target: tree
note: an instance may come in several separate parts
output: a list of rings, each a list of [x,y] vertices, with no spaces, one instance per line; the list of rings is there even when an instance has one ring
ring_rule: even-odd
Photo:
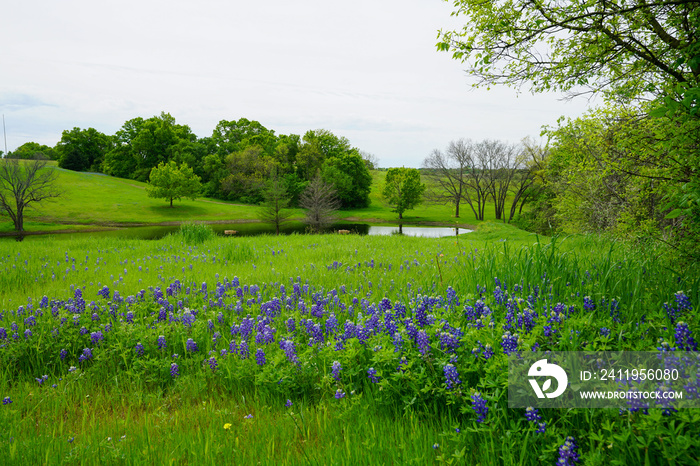
[[[299,203],[301,208],[306,209],[304,221],[312,231],[319,231],[326,227],[330,226],[335,220],[335,215],[340,205],[333,187],[329,184],[324,182],[318,174],[307,186],[305,190],[301,194]]]
[[[416,169],[402,167],[400,168],[390,168],[387,172],[385,180],[385,186],[382,194],[392,208],[392,211],[399,213],[399,219],[402,219],[403,212],[407,210],[412,209],[421,203],[425,185],[421,184],[420,179],[420,172]]]
[[[626,100],[667,91],[675,84],[686,84],[697,88],[700,72],[700,62],[696,61],[698,15],[700,11],[700,2],[692,0],[621,0],[617,1],[599,0],[580,2],[553,0],[512,0],[508,1],[456,0],[454,16],[466,16],[463,30],[440,32],[439,50],[452,52],[454,58],[466,63],[470,73],[487,86],[503,83],[518,86],[529,83],[533,92],[558,91],[574,94],[604,92]]]
[[[487,173],[487,178],[489,178],[488,191],[494,201],[495,215],[496,220],[505,220],[504,216],[505,206],[507,198],[510,193],[511,186],[516,177],[518,169],[523,166],[522,158],[515,145],[509,144],[501,141],[487,140],[479,144],[485,152],[484,155],[490,159],[490,167]]]
[[[473,165],[471,140],[459,139],[461,140],[450,142],[445,154],[436,148],[423,162],[424,172],[432,182],[431,187],[428,191],[427,196],[431,201],[439,203],[449,202],[455,206],[455,219],[460,217],[460,203],[466,194],[467,173]]]
[[[363,208],[369,206],[370,202],[369,195],[371,188],[372,178],[367,166],[359,153],[355,149],[348,152],[326,159],[321,168],[321,177],[328,183],[333,185],[343,208]]]
[[[75,127],[72,131],[65,130],[62,134],[61,141],[57,144],[56,149],[59,155],[59,167],[76,171],[89,171],[102,172],[105,155],[112,147],[112,141],[110,137],[92,128],[85,130]]]
[[[184,197],[194,200],[199,196],[202,188],[199,176],[195,175],[191,168],[186,164],[179,166],[173,161],[166,163],[162,162],[150,171],[150,181],[146,189],[147,193],[149,197],[169,199],[171,209],[173,206],[173,199],[180,199]]]
[[[28,142],[23,144],[7,154],[6,158],[25,159],[31,160],[37,158],[44,158],[52,160],[55,160],[59,157],[54,148],[34,142]]]
[[[46,167],[47,163],[45,159],[37,158],[28,162],[21,162],[17,159],[0,159],[0,206],[12,219],[16,231],[21,233],[25,230],[23,226],[25,209],[33,203],[60,196],[60,192],[55,185],[57,175],[54,169]]]
[[[284,183],[278,175],[277,170],[274,170],[270,177],[270,179],[267,183],[267,188],[263,194],[264,199],[260,211],[260,217],[263,222],[275,224],[276,230],[276,234],[280,235],[280,225],[286,222],[292,214],[291,211],[286,210],[289,206],[291,200]]]
[[[513,196],[509,215],[508,222],[512,221],[517,210],[520,215],[525,204],[532,199],[538,197],[544,186],[543,171],[545,167],[546,159],[548,152],[548,147],[542,147],[536,144],[530,138],[525,138],[522,142],[522,149],[519,156],[521,166],[517,168],[517,175],[514,181]]]

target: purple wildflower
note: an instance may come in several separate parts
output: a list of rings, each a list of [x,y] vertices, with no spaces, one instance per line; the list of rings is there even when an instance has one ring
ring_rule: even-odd
[[[336,399],[340,399],[345,397],[346,395],[346,393],[340,388],[339,387],[336,391],[335,395],[334,395]]]
[[[193,339],[189,338],[186,343],[186,350],[189,352],[194,352],[198,351],[198,347],[196,343]]]
[[[332,365],[332,370],[331,374],[333,378],[337,381],[340,381],[340,372],[342,368],[340,362],[336,361],[334,361]]]
[[[165,337],[162,335],[160,335],[157,340],[158,349],[160,350],[164,350],[167,347]]]
[[[377,371],[372,367],[370,367],[367,372],[368,376],[372,383],[378,383],[381,377],[377,376]]]
[[[472,403],[472,408],[478,416],[477,422],[482,423],[485,421],[485,417],[488,412],[488,408],[486,405],[486,401],[479,392],[475,392],[471,397]]]
[[[263,366],[266,362],[266,359],[265,354],[262,348],[258,348],[256,351],[255,356],[256,362],[259,366]]]
[[[7,405],[11,403],[12,403],[12,401],[10,397],[8,396],[3,399],[3,405]]]
[[[177,378],[179,375],[179,365],[173,362],[171,365],[170,371],[171,375],[173,378]]]
[[[448,390],[453,389],[456,385],[461,384],[461,380],[459,379],[459,375],[456,368],[453,364],[448,364],[443,367],[443,370],[446,382],[445,382]]]
[[[135,351],[138,357],[139,356],[143,356],[145,352],[145,350],[141,342],[138,342],[135,347]]]
[[[564,443],[564,444],[559,447],[559,456],[558,460],[557,465],[566,466],[573,466],[579,462],[579,455],[577,452],[578,448],[573,437],[569,436]]]

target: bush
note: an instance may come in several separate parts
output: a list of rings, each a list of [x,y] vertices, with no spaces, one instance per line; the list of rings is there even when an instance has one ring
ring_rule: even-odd
[[[182,237],[184,242],[188,244],[198,244],[215,237],[216,236],[211,226],[201,223],[191,222],[188,222],[181,224],[179,233]]]

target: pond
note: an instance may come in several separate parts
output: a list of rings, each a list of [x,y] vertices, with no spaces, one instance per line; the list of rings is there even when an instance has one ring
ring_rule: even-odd
[[[326,232],[334,232],[340,230],[347,230],[350,234],[369,235],[399,235],[429,237],[433,238],[450,236],[454,236],[473,231],[464,228],[411,226],[405,225],[374,225],[354,223],[338,223],[327,229]],[[103,237],[145,239],[160,239],[171,233],[176,233],[180,227],[175,225],[173,226],[157,226],[133,227],[97,232],[48,233],[56,238],[77,238],[87,235],[94,237]],[[226,230],[232,230],[236,232],[233,236],[246,236],[271,235],[275,233],[274,227],[264,223],[238,223],[234,224],[210,224],[216,235],[224,235]],[[281,234],[285,235],[294,234],[302,234],[306,233],[306,226],[298,224],[281,225]],[[41,238],[48,235],[26,235],[24,241]],[[3,237],[2,239],[11,240],[15,237]]]

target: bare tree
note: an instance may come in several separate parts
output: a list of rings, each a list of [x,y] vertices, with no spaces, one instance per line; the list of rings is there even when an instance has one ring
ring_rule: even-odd
[[[466,183],[467,189],[464,191],[463,198],[470,206],[474,212],[477,220],[484,220],[486,202],[491,194],[491,186],[494,182],[494,150],[493,141],[484,140],[484,141],[474,144],[472,148],[472,162],[468,168],[467,172]]]
[[[280,225],[286,222],[293,213],[287,210],[291,200],[283,181],[281,181],[276,168],[273,170],[267,183],[267,188],[263,193],[264,200],[261,205],[260,216],[263,222],[275,224],[276,229],[276,234],[280,235]]]
[[[426,197],[429,201],[438,203],[451,202],[455,207],[455,217],[460,218],[460,204],[466,194],[466,181],[469,171],[473,165],[472,152],[472,144],[470,140],[461,139],[450,143],[445,153],[435,149],[423,162],[424,173],[430,181]],[[477,215],[473,205],[469,203],[475,215]]]
[[[501,141],[493,140],[485,140],[478,144],[477,151],[484,171],[484,175],[487,180],[487,190],[494,202],[495,212],[495,218],[499,220],[503,219],[505,222],[504,214],[506,201],[510,191],[511,185],[516,177],[518,168],[522,165],[522,161],[516,145],[506,143]]]
[[[319,231],[326,227],[331,225],[336,219],[335,213],[340,208],[340,202],[336,196],[336,192],[332,185],[325,183],[318,174],[307,186],[304,192],[300,195],[299,206],[307,210],[304,221],[312,231]]]
[[[544,168],[544,164],[548,151],[547,146],[543,147],[538,145],[528,137],[522,140],[520,152],[518,156],[519,161],[518,164],[517,174],[512,191],[513,195],[508,222],[512,220],[517,210],[519,214],[522,212],[523,207],[529,199],[536,196],[542,190],[543,182],[541,172]]]
[[[17,232],[23,232],[24,212],[30,204],[51,198],[58,197],[60,193],[55,186],[57,175],[53,168],[45,168],[47,163],[45,159],[38,158],[27,162],[21,162],[17,159],[5,159],[0,160],[0,206],[10,216]]]

